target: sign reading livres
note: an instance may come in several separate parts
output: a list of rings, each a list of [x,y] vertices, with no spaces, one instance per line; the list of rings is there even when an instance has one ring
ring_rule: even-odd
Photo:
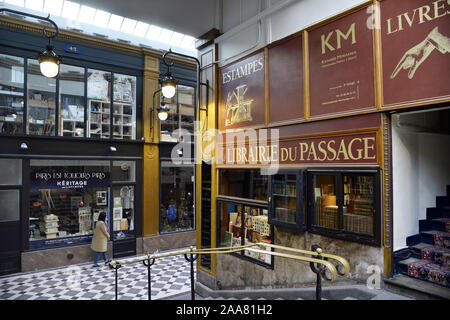
[[[446,100],[450,98],[449,72],[450,68],[450,1],[446,0],[391,0],[381,2],[381,20],[384,106],[405,105],[421,102]]]
[[[265,66],[264,53],[262,52],[221,69],[220,76],[220,90],[221,94],[220,101],[220,118],[219,129],[222,130],[261,125],[263,125],[265,120]]]
[[[374,79],[373,32],[367,25],[369,14],[364,9],[319,27],[309,32],[310,82],[310,114],[312,118],[345,112],[375,108]]]

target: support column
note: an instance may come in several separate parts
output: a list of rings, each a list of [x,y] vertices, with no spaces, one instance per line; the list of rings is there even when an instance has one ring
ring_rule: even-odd
[[[143,84],[143,134],[145,141],[143,151],[143,236],[146,237],[158,235],[159,227],[159,148],[158,144],[159,140],[159,124],[156,112],[151,120],[151,111],[153,107],[153,94],[159,87],[158,81],[159,75],[159,58],[148,55],[145,55],[144,77]],[[155,98],[155,104],[160,103]],[[153,121],[153,125],[150,125],[151,121]]]

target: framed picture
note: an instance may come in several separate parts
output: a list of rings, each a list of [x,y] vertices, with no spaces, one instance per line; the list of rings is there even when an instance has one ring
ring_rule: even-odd
[[[113,210],[113,219],[116,220],[121,220],[122,218],[122,207],[114,207]]]
[[[96,192],[97,198],[97,205],[107,205],[107,191],[98,191]]]

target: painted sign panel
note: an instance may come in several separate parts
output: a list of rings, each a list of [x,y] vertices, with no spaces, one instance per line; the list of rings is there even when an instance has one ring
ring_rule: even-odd
[[[374,80],[373,29],[367,27],[368,14],[366,8],[322,26],[309,32],[310,86],[310,114],[311,118],[340,113],[346,113],[358,110],[375,109]]]
[[[303,58],[302,49],[303,51],[302,37],[299,36],[268,49],[269,87],[269,102],[270,106],[269,113],[269,122],[272,123],[304,118],[304,104],[303,100],[304,96],[303,83]]]
[[[381,19],[383,75],[384,106],[405,105],[434,100],[442,100],[450,98],[449,72],[450,68],[450,1],[446,0],[433,1],[429,0],[393,0],[381,2]]]
[[[34,190],[45,189],[74,189],[97,188],[108,187],[110,184],[110,176],[109,172],[105,172],[104,167],[100,166],[99,167],[89,166],[90,171],[86,171],[81,167],[52,167],[44,166],[42,167],[34,167],[30,175],[30,189]]]
[[[223,68],[220,73],[220,89],[221,93],[220,108],[220,118],[219,129],[222,130],[253,126],[264,125],[265,119],[265,65],[264,52],[262,52]]]
[[[270,142],[268,143],[250,143],[238,145],[236,144],[222,145],[222,156],[224,157],[218,165],[272,165],[276,164],[281,165],[310,165],[325,164],[329,165],[344,164],[372,164],[376,165],[378,160],[377,145],[377,136],[376,132],[370,132],[368,133],[352,134],[340,136],[336,136],[316,137],[282,140],[277,143]]]

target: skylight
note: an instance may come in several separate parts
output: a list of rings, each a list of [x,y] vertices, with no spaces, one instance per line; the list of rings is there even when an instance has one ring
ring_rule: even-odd
[[[53,15],[60,16],[61,14],[62,9],[64,0],[45,0],[44,7],[44,12]]]
[[[147,31],[149,27],[149,24],[138,21],[136,27],[134,31],[134,35],[139,37],[143,37],[145,36]]]
[[[118,31],[120,30],[122,24],[123,18],[123,17],[116,15],[112,14],[110,19],[109,21],[108,28]]]
[[[123,21],[121,28],[121,31],[125,33],[133,33],[134,30],[136,25],[136,20],[131,19],[127,18],[126,17]]]
[[[43,10],[44,0],[26,0],[25,5],[26,8],[38,11],[42,11]]]
[[[106,28],[108,24],[111,14],[108,12],[100,10],[97,9],[95,15],[94,22],[93,20],[93,25]]]
[[[162,30],[162,28],[152,25],[151,25],[147,34],[147,38],[151,40],[158,40],[160,34]]]
[[[57,23],[61,25],[60,21],[63,21],[62,26],[67,28],[76,25],[77,28],[84,29],[84,32],[90,32],[104,34],[112,38],[127,37],[124,35],[118,35],[113,32],[107,30],[107,29],[122,32],[131,36],[130,40],[136,43],[141,43],[138,38],[144,38],[147,40],[159,42],[161,47],[166,50],[165,46],[174,46],[190,50],[195,51],[195,38],[190,36],[143,22],[113,14],[109,12],[83,5],[73,1],[63,0],[0,0],[0,4],[10,5],[25,8],[30,10],[42,12],[49,15],[54,18],[59,16]],[[105,30],[98,30],[94,28],[97,27],[106,28]],[[84,28],[80,23],[86,24]],[[64,18],[69,20],[58,20]],[[151,42],[150,46],[155,46]],[[90,25],[95,27],[89,27]]]
[[[162,29],[162,30],[159,36],[158,41],[165,43],[169,43],[171,39],[174,32],[172,30],[166,29]]]
[[[78,18],[78,13],[80,5],[76,3],[68,1],[64,1],[64,3],[61,15],[62,17],[70,19],[75,20]]]
[[[5,3],[14,5],[18,6],[22,6],[23,8],[24,4],[24,0],[5,0]]]
[[[80,9],[79,18],[78,20],[83,23],[92,24],[96,13],[96,10],[97,9],[82,5]]]

